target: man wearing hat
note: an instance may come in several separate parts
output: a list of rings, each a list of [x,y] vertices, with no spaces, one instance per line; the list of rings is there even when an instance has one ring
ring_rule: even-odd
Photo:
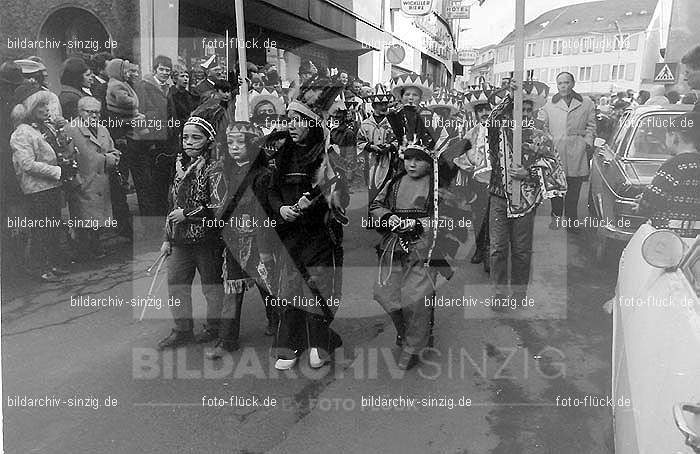
[[[204,80],[194,87],[194,93],[202,99],[206,99],[211,91],[214,91],[214,86],[216,81],[222,78],[222,69],[217,60],[217,56],[215,54],[199,65],[206,73],[206,79]]]
[[[386,91],[383,85],[378,85],[376,93],[365,98],[372,106],[373,114],[361,122],[357,137],[357,153],[366,159],[365,172],[365,178],[368,184],[368,200],[370,204],[378,192],[388,181],[393,175],[394,171],[398,169],[399,163],[398,150],[394,143],[396,138],[387,118],[388,105],[394,98],[392,94]]]
[[[48,80],[48,73],[45,66],[39,57],[31,57],[28,59],[15,60],[15,62],[21,69],[25,81],[38,84],[42,90],[47,91],[51,97],[51,101],[49,104],[49,110],[52,119],[56,119],[62,117],[62,111],[59,99],[57,95],[49,90],[47,86]]]

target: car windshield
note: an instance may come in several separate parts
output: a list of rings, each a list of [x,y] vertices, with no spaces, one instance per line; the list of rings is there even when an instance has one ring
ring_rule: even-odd
[[[658,112],[643,116],[639,119],[632,136],[628,135],[625,141],[629,143],[626,154],[627,159],[652,159],[665,160],[671,157],[666,145],[666,133],[673,121],[679,114],[675,112]]]

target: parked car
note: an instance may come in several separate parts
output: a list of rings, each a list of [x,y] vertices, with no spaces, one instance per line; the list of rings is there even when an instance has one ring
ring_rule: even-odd
[[[700,239],[683,239],[669,230],[657,230],[649,224],[644,224],[635,233],[623,251],[619,264],[618,284],[613,302],[612,391],[615,454],[682,454],[700,452]]]
[[[646,219],[632,212],[636,199],[651,181],[661,164],[671,157],[665,146],[666,132],[671,120],[675,117],[691,110],[694,106],[684,105],[668,105],[664,106],[641,106],[626,110],[620,118],[618,126],[609,143],[603,139],[596,139],[594,152],[590,162],[591,166],[588,205],[590,215],[600,220],[597,232],[596,256],[601,260],[606,251],[610,250],[608,242],[613,241],[627,242],[638,228]]]

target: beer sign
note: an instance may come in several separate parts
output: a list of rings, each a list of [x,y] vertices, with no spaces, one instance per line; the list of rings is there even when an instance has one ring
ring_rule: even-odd
[[[428,14],[432,11],[433,0],[401,0],[401,8],[402,12],[410,16],[424,16]]]

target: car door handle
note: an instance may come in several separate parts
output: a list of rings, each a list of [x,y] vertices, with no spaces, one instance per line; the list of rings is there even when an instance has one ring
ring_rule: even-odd
[[[673,414],[675,423],[679,430],[685,437],[685,443],[694,450],[695,453],[700,453],[700,437],[690,427],[684,415],[684,411],[696,415],[700,415],[700,404],[682,403],[676,403],[673,408]]]

